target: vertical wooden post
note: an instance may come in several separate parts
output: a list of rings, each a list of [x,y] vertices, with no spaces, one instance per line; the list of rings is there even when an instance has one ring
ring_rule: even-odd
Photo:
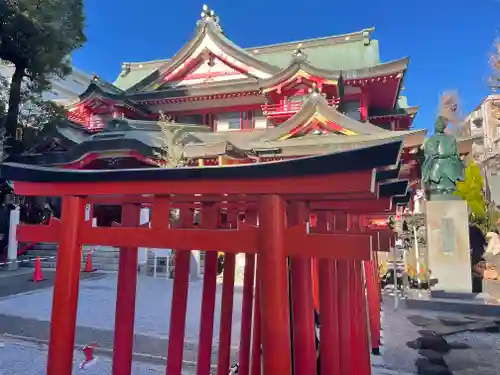
[[[252,375],[261,375],[262,366],[261,337],[261,318],[260,295],[260,284],[259,267],[257,266],[255,274],[255,287],[254,308],[252,340],[251,374]]]
[[[362,265],[360,261],[353,261],[351,269],[353,274],[352,283],[353,281],[352,306],[352,319],[351,323],[352,337],[355,337],[353,348],[353,352],[356,356],[353,360],[353,364],[356,368],[353,368],[353,373],[361,375],[371,375],[371,363],[369,343],[369,334],[367,325],[366,304],[362,273]]]
[[[115,324],[112,375],[130,375],[132,367],[132,360],[134,336],[134,326],[138,263],[138,257],[137,248],[133,247],[124,247],[120,248],[115,317]],[[140,219],[140,206],[132,204],[125,204],[122,208],[121,222],[123,227],[137,227]]]
[[[224,263],[222,296],[221,301],[221,314],[219,328],[219,350],[217,374],[220,375],[227,375],[230,364],[231,334],[232,330],[232,316],[233,312],[234,290],[235,268],[235,253],[225,254]]]
[[[316,367],[315,333],[314,322],[314,304],[312,274],[312,264],[310,258],[291,258],[291,281],[292,307],[293,347],[294,375],[307,375],[315,373]],[[288,217],[289,219],[288,226],[303,225],[306,221],[308,216],[305,202],[294,202],[290,207]]]
[[[368,311],[370,330],[371,346],[372,354],[379,355],[380,353],[379,347],[380,339],[380,305],[379,292],[376,288],[376,283],[374,273],[374,260],[373,260],[363,262],[364,264],[368,306]]]
[[[218,256],[216,251],[206,252],[205,259],[202,301],[198,352],[197,375],[209,375],[210,371],[212,347],[212,343],[215,308],[216,289],[217,267]],[[204,204],[201,213],[201,223],[203,228],[214,229],[218,226],[218,212],[216,208],[213,204]]]
[[[352,352],[353,331],[351,330],[352,310],[351,302],[352,298],[350,289],[352,284],[350,268],[350,264],[353,261],[338,261],[337,271],[339,284],[337,285],[338,295],[338,300],[339,316],[338,320],[339,332],[339,339],[340,343],[339,348],[339,352],[341,369],[339,373],[341,375],[354,375],[352,365],[352,361],[355,360],[355,353]]]
[[[259,271],[261,279],[261,313],[264,375],[291,375],[290,326],[287,268],[285,250],[285,240],[284,235],[286,223],[285,216],[285,205],[283,199],[278,195],[265,195],[259,198],[258,262]]]
[[[242,298],[242,309],[240,333],[239,356],[239,375],[248,375],[250,368],[250,349],[251,345],[252,323],[253,295],[255,268],[255,254],[245,254],[245,261],[244,276]]]
[[[84,208],[83,199],[79,197],[67,196],[62,198],[61,235],[58,252],[53,301],[47,368],[47,375],[66,375],[72,373],[75,335],[79,287],[80,267],[81,263],[80,250],[81,244],[78,243],[78,234],[84,218]]]
[[[337,268],[337,261],[333,259],[322,259],[318,260],[319,282],[320,316],[320,371],[321,375],[337,374],[340,370],[340,357],[338,349],[342,343],[339,341],[339,331],[338,322],[339,318],[338,293],[338,288],[339,282]],[[320,233],[327,233],[329,229],[328,216],[326,212],[318,212],[317,215],[318,220],[316,230]]]
[[[175,249],[175,274],[172,299],[170,321],[168,349],[166,371],[166,375],[181,375],[182,371],[182,366],[186,320],[189,278],[190,250],[184,249]],[[192,228],[193,224],[193,216],[190,209],[182,209],[180,217],[180,226],[183,228]],[[155,221],[154,208],[152,224],[154,225]]]

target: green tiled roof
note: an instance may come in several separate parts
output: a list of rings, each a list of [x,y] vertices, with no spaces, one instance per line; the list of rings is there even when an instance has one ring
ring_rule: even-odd
[[[358,41],[350,43],[332,44],[327,44],[311,47],[302,47],[302,51],[306,54],[310,64],[317,68],[329,70],[338,70],[357,69],[376,65],[380,64],[379,55],[378,40],[372,40],[368,46],[365,46],[362,41]],[[269,53],[267,54],[265,50],[254,55],[260,59],[268,63],[284,68],[290,64],[292,57],[292,51],[288,49]]]
[[[262,61],[281,68],[285,68],[290,64],[293,52],[301,43],[301,50],[307,54],[309,63],[317,68],[331,70],[357,69],[374,66],[380,64],[379,51],[379,44],[377,40],[370,39],[372,29],[367,29],[356,33],[284,43],[258,47],[246,48],[246,50]],[[138,63],[124,63],[121,73],[114,83],[119,88],[125,90],[131,87],[138,82],[166,63],[169,59]]]

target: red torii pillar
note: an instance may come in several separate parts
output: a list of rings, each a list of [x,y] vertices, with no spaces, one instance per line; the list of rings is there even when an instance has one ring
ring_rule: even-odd
[[[314,312],[313,280],[312,275],[312,259],[308,257],[303,258],[295,257],[291,257],[290,264],[291,268],[290,283],[292,306],[293,344],[294,375],[308,375],[316,372],[316,351],[315,347]],[[290,204],[288,212],[288,225],[292,226],[304,224],[308,221],[308,211],[305,202],[295,201]]]

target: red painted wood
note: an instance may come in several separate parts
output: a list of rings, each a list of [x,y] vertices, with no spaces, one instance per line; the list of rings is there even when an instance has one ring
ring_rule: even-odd
[[[351,269],[353,275],[352,280],[353,284],[352,289],[352,295],[353,299],[352,308],[352,322],[351,329],[353,333],[352,336],[356,338],[353,344],[353,353],[356,353],[355,359],[353,359],[353,373],[357,375],[371,375],[371,362],[368,336],[369,338],[368,328],[366,306],[365,293],[362,274],[361,262],[357,261],[352,261],[352,265]]]
[[[285,249],[285,205],[281,197],[277,195],[263,195],[259,201],[259,252],[258,263],[261,280],[261,306],[263,358],[264,374],[269,375],[275,374],[286,375],[291,375],[290,330],[290,322],[287,269]]]
[[[119,255],[119,262],[116,303],[113,358],[112,375],[130,375],[132,367],[132,360],[134,336],[134,324],[137,280],[138,260],[136,247],[121,247]],[[140,213],[140,206],[128,204],[122,208],[122,225],[132,227],[139,225]]]
[[[175,255],[175,275],[173,289],[171,309],[169,335],[168,350],[166,368],[166,375],[181,375],[182,371],[182,366],[184,341],[186,322],[187,305],[189,278],[190,250],[177,248]],[[192,211],[185,210],[180,213],[180,225],[183,227],[192,227],[193,223]]]
[[[163,195],[167,192],[171,194],[211,194],[220,195],[221,185],[223,185],[225,194],[267,194],[271,192],[278,194],[305,194],[370,193],[373,175],[373,171],[363,171],[340,174],[263,179],[205,180],[201,183],[193,183],[193,181],[148,181],[108,182],[99,183],[91,182],[65,183],[36,183],[16,181],[15,188],[16,194],[31,196],[98,195],[115,195],[118,191],[123,195],[133,195],[152,194]]]
[[[254,311],[252,333],[252,347],[251,370],[251,375],[261,375],[262,368],[261,335],[262,331],[261,322],[261,309],[260,296],[261,292],[260,279],[260,270],[257,262],[255,284]]]
[[[235,254],[225,254],[224,260],[223,283],[221,305],[221,313],[219,329],[219,347],[217,375],[227,375],[230,364],[231,336],[232,330],[232,317],[233,311],[234,291],[235,269]]]
[[[218,256],[217,252],[207,252],[205,256],[205,261],[203,283],[203,288],[201,306],[201,314],[198,353],[197,375],[210,375],[213,330],[215,309],[216,287],[217,270]],[[201,225],[205,228],[213,229],[217,227],[219,214],[218,210],[212,205],[207,204],[203,208],[201,214]]]
[[[217,203],[221,208],[238,209],[244,212],[248,207],[255,211],[257,202],[258,195],[246,195],[242,194],[225,196],[226,195],[204,194],[201,196],[195,196],[187,194],[177,194],[171,197],[172,207],[177,208],[196,207],[201,208],[201,204],[205,202],[210,203]],[[288,201],[307,201],[317,210],[317,202],[328,204],[332,204],[332,210],[340,210],[344,211],[349,210],[349,202],[355,202],[358,200],[366,201],[367,203],[376,202],[375,197],[372,193],[351,193],[319,194],[288,194],[282,196]],[[155,199],[154,196],[131,195],[115,196],[92,196],[84,198],[87,204],[116,205],[120,205],[128,203],[134,203],[149,204]],[[347,214],[344,212],[336,212],[336,215]],[[354,203],[353,208],[358,204]]]
[[[365,261],[363,263],[365,272],[365,276],[367,293],[368,311],[370,332],[371,346],[372,350],[375,349],[379,349],[380,337],[380,299],[379,292],[377,289],[375,277],[375,261]]]
[[[320,375],[331,375],[338,374],[340,370],[340,359],[338,353],[338,349],[341,344],[339,340],[338,317],[338,309],[337,298],[338,300],[337,284],[342,281],[337,279],[337,261],[323,259],[319,261],[319,288],[320,310],[320,354],[321,358]]]
[[[323,200],[315,201],[310,203],[309,208],[313,211],[321,211],[319,210],[328,211],[335,210],[356,212],[371,213],[371,212],[375,213],[387,211],[391,209],[391,200],[388,198],[377,198],[379,199],[356,200],[352,200],[322,201]]]
[[[255,254],[246,254],[245,257],[244,280],[242,298],[242,309],[240,334],[239,355],[239,375],[248,375],[250,370],[250,353],[251,345],[252,325],[253,295],[255,271]]]
[[[356,356],[352,351],[352,340],[355,339],[351,330],[352,309],[354,308],[351,304],[353,296],[350,294],[352,281],[351,280],[349,261],[337,261],[337,278],[339,282],[337,283],[339,316],[338,318],[339,338],[341,344],[339,347],[338,355],[340,359],[340,370],[339,375],[353,375],[352,368],[352,362],[355,360]]]
[[[62,212],[61,221],[62,235],[60,239],[57,261],[57,270],[55,279],[52,309],[49,347],[48,351],[47,375],[66,375],[72,373],[73,365],[73,358],[78,300],[81,259],[81,248],[78,244],[77,239],[78,230],[84,219],[84,206],[82,198],[76,197],[62,197]]]
[[[311,257],[303,258],[292,257],[290,262],[291,264],[290,286],[292,297],[292,311],[293,345],[294,375],[308,375],[316,372],[316,358],[315,339],[314,316],[314,305],[312,271]],[[307,208],[304,202],[295,202],[289,207],[288,216],[288,225],[302,225],[308,220],[308,213]]]
[[[88,228],[80,233],[78,241],[83,244],[121,247],[125,246],[159,248],[189,248],[207,251],[221,251],[229,253],[242,252],[256,254],[258,245],[258,233],[256,229],[242,223],[239,230],[178,229],[170,229],[110,227],[98,227]],[[290,256],[367,260],[371,259],[371,234],[327,234],[321,233],[309,234],[305,233],[305,226],[297,226],[285,230],[286,254]],[[55,228],[47,230],[47,226],[40,227],[33,225],[19,225],[18,230],[19,241],[28,242],[39,242],[58,243],[60,236],[60,231]],[[303,252],[306,247],[308,249],[307,253]]]

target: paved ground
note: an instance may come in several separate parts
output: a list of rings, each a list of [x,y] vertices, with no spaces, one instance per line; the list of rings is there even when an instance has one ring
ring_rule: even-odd
[[[394,310],[391,300],[386,299],[384,304],[383,321],[383,337],[382,358],[374,359],[381,367],[396,370],[423,375],[471,375],[475,374],[488,375],[500,375],[500,333],[498,333],[498,324],[490,320],[476,317],[466,317],[460,314],[413,310],[408,310],[401,308]],[[467,329],[474,329],[474,331],[459,332]],[[404,301],[400,304],[404,307]]]
[[[8,271],[0,268],[0,298],[27,292],[53,287],[55,274],[54,270],[43,270],[44,281],[38,282],[30,282],[33,278],[33,268],[21,268],[16,271]],[[104,276],[104,275],[96,273],[81,273],[81,279],[83,280],[100,278]]]
[[[500,334],[496,332],[467,332],[453,333],[459,321],[464,320],[464,316],[424,311],[405,310],[403,300],[399,309],[394,310],[392,300],[385,300],[384,307],[382,356],[372,358],[375,375],[410,374],[430,375],[434,374],[459,375],[500,375]],[[168,335],[169,309],[172,293],[172,281],[167,279],[156,279],[140,275],[137,300],[135,352],[160,357],[165,355]],[[77,344],[97,343],[101,348],[112,348],[116,287],[116,274],[96,273],[81,282],[77,337]],[[0,333],[7,333],[47,340],[52,298],[52,288],[43,288],[0,298]],[[0,375],[44,374],[46,346],[38,345],[6,339],[5,347],[0,348]],[[196,361],[196,342],[198,334],[200,316],[201,282],[193,282],[190,286],[189,295],[186,339],[184,361]],[[241,310],[241,288],[236,288],[233,322],[233,347],[237,348]],[[163,365],[136,362],[134,375],[163,373]],[[103,357],[98,366],[84,373],[91,375],[109,373],[109,359]],[[219,309],[217,309],[214,336],[214,343],[218,337]],[[431,331],[434,336],[444,337],[446,346],[440,340],[426,339]],[[217,298],[219,305],[221,288],[219,284]],[[82,355],[77,351],[77,363]],[[5,281],[0,276],[0,285]],[[137,359],[145,359],[138,354]],[[442,372],[430,372],[437,369]],[[188,369],[185,375],[191,375]],[[493,328],[499,328],[493,323]]]
[[[10,339],[3,340],[4,345],[0,350],[0,375],[46,375],[47,346],[45,345]],[[83,360],[83,354],[79,351],[75,351],[75,358],[73,370],[73,375],[102,375],[111,373],[111,359],[105,356],[99,356],[95,365],[87,369],[79,369],[79,365]],[[165,368],[163,365],[136,361],[133,365],[132,375],[165,375]],[[182,375],[194,375],[193,370],[185,369]]]
[[[136,333],[134,350],[139,353],[146,353],[158,356],[164,356],[167,347],[173,282],[169,279],[139,275],[136,305],[135,332]],[[92,342],[98,342],[101,347],[112,348],[116,291],[116,273],[91,273],[93,279],[83,280],[80,285],[76,343],[83,345]],[[18,335],[48,339],[49,323],[51,316],[53,288],[46,288],[12,296],[0,298],[0,332]],[[202,281],[190,282],[185,346],[185,360],[192,361],[196,360],[196,345],[199,333]],[[239,342],[242,292],[241,286],[235,286],[232,345],[236,348]],[[214,332],[214,345],[218,342],[220,314],[220,300],[222,287],[219,283],[217,291]]]

